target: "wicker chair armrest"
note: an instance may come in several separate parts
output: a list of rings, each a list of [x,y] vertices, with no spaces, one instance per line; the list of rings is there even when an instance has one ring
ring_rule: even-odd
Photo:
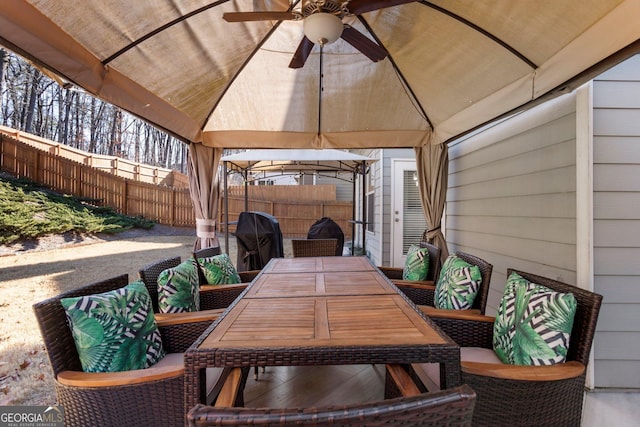
[[[184,375],[184,366],[177,366],[173,365],[168,367],[140,369],[120,372],[95,373],[91,372],[63,371],[58,374],[57,379],[60,384],[75,387],[109,387],[131,385],[177,377]]]
[[[416,396],[422,393],[406,369],[405,370],[401,364],[386,364],[386,373],[398,390],[400,395],[405,397]]]
[[[391,280],[395,285],[400,288],[408,288],[425,291],[426,292],[435,292],[436,287],[434,282],[425,280],[426,281],[420,281],[398,280]]]
[[[213,406],[220,407],[233,407],[237,401],[239,395],[242,390],[242,378],[243,376],[241,368],[233,368],[225,380]]]
[[[248,283],[252,281],[259,274],[261,270],[251,270],[247,271],[239,272],[238,273],[243,283]]]
[[[494,326],[492,317],[481,315],[476,315],[469,313],[466,320],[452,317],[431,317],[431,320],[438,326],[455,342],[462,347],[470,347],[493,348],[493,330]]]
[[[249,283],[243,283],[233,284],[209,285],[200,285],[200,292],[203,293],[222,291],[236,290],[243,291]]]
[[[248,284],[246,283],[241,283],[237,284],[217,285],[200,285],[200,307],[202,310],[221,309],[225,309],[242,293]]]
[[[523,381],[555,381],[576,378],[582,375],[586,368],[582,363],[575,361],[546,366],[528,366],[462,361],[461,366],[463,372],[468,374],[495,378],[516,380]]]
[[[187,323],[202,322],[208,321],[211,322],[215,321],[224,311],[224,309],[215,309],[211,310],[205,310],[193,312],[175,313],[156,313],[155,316],[156,321],[159,327],[162,327]]]
[[[479,309],[458,310],[440,309],[430,306],[419,305],[418,308],[429,317],[434,318],[444,318],[476,321],[493,323],[494,319],[493,317],[485,316],[481,314]]]
[[[209,318],[202,321],[191,321],[179,323],[167,323],[157,324],[161,335],[164,349],[168,353],[178,353],[185,352],[214,321]]]
[[[404,268],[398,267],[378,266],[378,269],[388,278],[392,280],[401,280]]]

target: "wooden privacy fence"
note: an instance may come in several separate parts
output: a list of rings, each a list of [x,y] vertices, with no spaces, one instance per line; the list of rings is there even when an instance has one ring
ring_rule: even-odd
[[[349,221],[352,217],[352,201],[335,201],[336,185],[312,185],[290,186],[282,186],[248,186],[248,210],[264,212],[272,215],[278,220],[283,236],[290,238],[305,238],[309,228],[314,222],[323,217],[330,217],[340,226],[346,236],[350,238],[352,229]],[[229,222],[237,221],[239,214],[245,210],[244,187],[240,186],[230,186],[228,190],[229,194]],[[223,200],[221,198],[219,223],[225,225]],[[235,231],[235,224],[231,224],[229,228],[230,232]],[[221,231],[225,231],[222,225]]]
[[[27,145],[72,161],[125,178],[136,181],[169,186],[179,188],[189,188],[189,183],[186,175],[170,169],[157,167],[112,156],[94,154],[24,132],[0,125],[0,133],[19,141]]]
[[[73,195],[102,206],[108,206],[121,213],[132,216],[141,216],[159,223],[174,226],[195,226],[195,217],[188,188],[175,188],[136,181],[118,176],[106,171],[100,170],[37,148],[0,133],[0,168],[15,176],[27,178],[60,193]]]
[[[143,217],[165,225],[185,227],[195,227],[195,215],[188,188],[179,188],[142,182],[116,175],[108,171],[99,169],[36,147],[0,132],[0,169],[18,177],[24,177],[61,193],[73,195],[102,206],[107,206],[123,214]],[[328,216],[338,223],[347,237],[351,237],[352,202],[335,200],[335,185],[300,186],[249,186],[249,197],[248,210],[266,212],[277,218],[284,237],[288,238],[305,237],[310,226],[319,218]],[[244,186],[230,186],[229,191],[229,220],[236,221],[240,212],[244,211]],[[222,195],[219,202],[220,212],[219,223],[224,224],[224,200]],[[230,231],[234,231],[236,227],[230,227]],[[220,231],[224,231],[224,227],[219,227]]]

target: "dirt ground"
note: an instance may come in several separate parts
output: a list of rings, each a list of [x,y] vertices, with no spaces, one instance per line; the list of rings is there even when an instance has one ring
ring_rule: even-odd
[[[31,306],[35,303],[67,290],[124,273],[128,273],[130,281],[137,279],[139,268],[160,259],[178,255],[185,259],[191,255],[195,237],[195,230],[157,225],[150,230],[135,229],[114,235],[82,236],[73,235],[49,236],[38,240],[0,247],[0,342],[0,405],[47,405],[56,403],[51,369]],[[231,260],[236,261],[235,237],[229,236]],[[290,242],[285,240],[285,256],[290,255]],[[224,236],[220,236],[220,242],[224,251]]]

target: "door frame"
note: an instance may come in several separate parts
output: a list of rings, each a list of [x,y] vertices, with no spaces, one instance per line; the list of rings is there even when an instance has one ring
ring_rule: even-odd
[[[396,158],[391,160],[391,182],[390,189],[391,191],[389,217],[390,236],[389,249],[390,266],[403,267],[407,256],[403,253],[402,231],[403,225],[403,219],[401,215],[397,217],[396,212],[400,212],[396,207],[398,203],[402,204],[404,200],[404,190],[403,186],[404,180],[402,176],[403,172],[407,170],[413,170],[417,172],[417,164],[415,159],[407,158]]]

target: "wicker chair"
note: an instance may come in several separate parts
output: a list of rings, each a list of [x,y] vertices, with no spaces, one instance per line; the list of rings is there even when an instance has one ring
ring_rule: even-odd
[[[158,301],[158,289],[157,280],[161,272],[167,269],[175,267],[179,265],[181,261],[181,257],[173,257],[164,259],[154,262],[143,267],[139,271],[139,275],[141,279],[145,284],[151,297],[154,312],[159,312]]]
[[[194,256],[198,258],[203,258],[212,257],[218,255],[222,253],[220,246],[211,246],[213,247],[204,248],[194,251]]]
[[[246,287],[247,283],[251,281],[260,272],[256,271],[248,271],[239,273],[242,283],[238,284],[224,285],[205,285],[201,286],[200,301],[201,310],[217,310],[224,309],[230,305],[240,294]],[[158,312],[158,286],[157,279],[161,272],[169,268],[175,267],[181,263],[181,257],[173,257],[154,262],[143,267],[139,271],[139,276],[145,284],[152,299],[154,312]],[[214,252],[219,247],[201,249],[197,255],[202,254],[206,256]]]
[[[441,248],[422,240],[419,245],[422,248],[426,248],[429,255],[429,263],[427,271],[427,276],[425,281],[411,282],[417,284],[432,284],[438,278],[439,272],[439,260],[441,252]],[[404,267],[400,267],[378,266],[381,272],[387,276],[391,280],[402,280]],[[413,300],[414,296],[420,301],[420,294],[419,292],[415,296],[411,293],[406,294]],[[413,301],[418,305],[420,302]]]
[[[327,256],[335,256],[338,243],[338,239],[333,238],[331,239],[291,239],[292,247],[293,257],[304,257]]]
[[[187,417],[189,426],[199,427],[221,425],[237,426],[256,425],[285,427],[290,426],[397,426],[401,425],[422,426],[470,426],[475,402],[475,393],[469,386],[465,385],[447,390],[430,393],[420,393],[369,403],[318,408],[243,408],[233,407],[229,402],[237,401],[236,394],[240,392],[241,373],[237,367],[227,379],[214,406],[197,405],[188,412]]]
[[[394,284],[404,293],[417,305],[428,315],[432,313],[434,309],[435,280],[416,282],[401,280],[393,280]],[[479,289],[471,309],[477,313],[481,314],[485,313],[493,267],[493,265],[478,257],[464,252],[458,251],[456,255],[468,263],[479,267],[481,273],[482,279]]]
[[[65,426],[110,425],[144,426],[153,425],[182,425],[185,421],[183,366],[181,355],[216,318],[208,316],[192,317],[187,321],[175,319],[165,324],[157,318],[165,352],[169,354],[158,363],[164,365],[136,371],[105,373],[89,373],[83,372],[72,334],[67,322],[65,312],[60,302],[62,298],[90,295],[118,289],[128,284],[128,278],[126,274],[63,293],[57,296],[35,304],[33,308],[54,374],[57,403],[64,407]],[[221,370],[207,372],[210,380],[215,381],[214,375],[222,375]],[[221,383],[213,392],[217,392],[222,385]]]
[[[538,426],[547,425],[579,426],[581,421],[586,371],[601,303],[603,296],[561,282],[529,273],[508,269],[508,276],[514,271],[530,281],[563,293],[572,292],[576,299],[577,307],[570,339],[566,362],[549,366],[523,366],[465,361],[463,351],[462,366],[462,382],[470,385],[478,395],[474,417],[474,425]],[[449,336],[462,347],[476,347],[492,349],[493,317],[460,313],[447,314],[444,310],[431,318]],[[413,369],[419,369],[420,365],[413,365]]]
[[[222,253],[220,246],[211,246],[213,247],[203,248],[198,250],[194,252],[194,256],[198,258],[203,258],[212,257],[218,255]],[[242,283],[249,283],[259,274],[260,270],[251,270],[247,271],[238,272]]]

